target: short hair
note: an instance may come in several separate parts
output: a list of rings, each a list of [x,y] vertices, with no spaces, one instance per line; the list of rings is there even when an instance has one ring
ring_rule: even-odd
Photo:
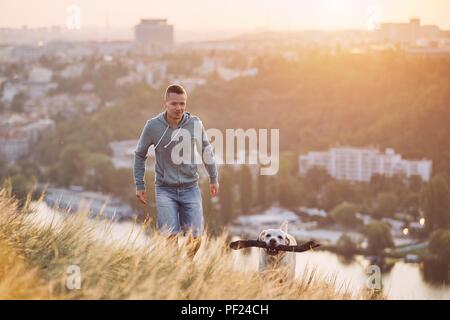
[[[181,85],[177,84],[172,84],[168,86],[165,92],[165,96],[164,94],[165,99],[167,99],[169,94],[171,93],[182,94],[187,95],[186,91]]]

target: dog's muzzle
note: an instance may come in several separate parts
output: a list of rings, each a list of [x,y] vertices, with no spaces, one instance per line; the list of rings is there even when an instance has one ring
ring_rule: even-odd
[[[276,246],[268,246],[266,249],[267,254],[271,255],[272,256],[277,255],[279,252],[279,250],[277,250]]]

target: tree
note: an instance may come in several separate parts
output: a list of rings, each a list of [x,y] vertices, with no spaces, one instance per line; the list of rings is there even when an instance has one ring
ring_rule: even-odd
[[[307,173],[305,174],[304,179],[306,182],[310,187],[312,191],[316,192],[316,193],[320,191],[324,184],[325,185],[328,181],[332,180],[332,178],[327,171],[327,170],[321,167],[316,166],[310,169],[309,169]]]
[[[83,185],[88,189],[96,191],[100,191],[109,193],[115,189],[115,173],[116,171],[112,163],[111,158],[103,154],[97,153],[92,153],[87,156],[85,165],[84,180]]]
[[[398,203],[398,199],[396,195],[392,193],[388,192],[383,192],[378,194],[376,206],[374,212],[375,216],[380,217],[392,217],[397,209]]]
[[[330,210],[332,209],[341,203],[345,201],[354,202],[358,200],[358,193],[356,189],[351,186],[349,182],[343,181],[331,180],[324,185],[321,200],[321,206],[326,210]]]
[[[12,194],[23,203],[29,192],[31,192],[33,188],[37,181],[36,181],[35,177],[27,177],[22,174],[18,174],[13,176],[11,180],[12,190]]]
[[[26,96],[24,93],[20,92],[21,93],[16,94],[13,99],[11,103],[11,110],[14,112],[20,113],[24,111],[24,105],[26,100]]]
[[[384,249],[393,247],[394,245],[391,232],[391,227],[387,223],[379,221],[373,221],[364,227],[363,232],[366,236],[368,241],[368,251],[373,254],[377,254],[381,253]]]
[[[208,234],[215,236],[219,234],[222,230],[224,223],[222,215],[217,211],[213,204],[210,193],[210,185],[208,180],[205,180],[201,185],[202,201],[203,213],[204,217],[205,225],[208,231]]]
[[[234,213],[233,198],[233,174],[229,168],[222,166],[220,175],[221,179],[220,185],[221,184],[219,196],[220,210],[222,218],[225,224],[231,222],[235,217]]]
[[[350,256],[352,255],[356,252],[357,248],[356,244],[353,241],[353,240],[345,233],[341,235],[336,244],[336,248],[338,252],[339,253],[345,256]]]
[[[429,244],[429,251],[437,256],[439,260],[446,263],[450,263],[450,231],[448,228],[447,230],[443,229],[438,229],[433,232],[430,237]]]
[[[423,182],[421,176],[419,175],[412,175],[409,179],[409,187],[411,191],[416,192],[420,192]]]
[[[267,193],[267,189],[269,180],[267,176],[265,175],[257,174],[257,203],[255,204],[263,206],[267,205],[269,201]]]
[[[416,217],[415,218],[419,216],[419,194],[420,193],[416,192],[409,191],[402,200],[402,210],[408,213],[414,217]]]
[[[72,144],[74,145],[69,145],[64,148],[61,153],[60,160],[58,163],[59,167],[59,171],[58,174],[62,182],[67,186],[72,183],[78,184],[82,184],[83,180],[86,170],[86,165],[88,156],[88,152],[84,145],[76,144]]]
[[[446,228],[450,227],[450,189],[445,179],[440,174],[432,178],[429,182],[424,185],[420,193],[420,206],[424,212],[425,218],[425,224],[426,230],[430,231],[440,228]]]
[[[297,182],[295,178],[288,176],[280,177],[278,192],[278,199],[281,206],[288,208],[294,207],[299,204],[298,189]]]
[[[356,216],[357,210],[356,206],[353,204],[347,202],[343,202],[337,206],[330,212],[330,216],[338,223],[346,227],[356,227],[358,222],[358,220]]]
[[[0,179],[4,178],[6,175],[8,167],[8,163],[6,159],[1,155],[0,156]]]
[[[370,185],[373,196],[374,195],[378,194],[384,190],[386,190],[385,185],[386,185],[385,178],[383,175],[377,173],[372,175],[371,178],[369,185]]]
[[[239,171],[239,189],[241,209],[242,214],[248,214],[253,202],[252,183],[252,175],[250,169],[247,165],[242,165]]]

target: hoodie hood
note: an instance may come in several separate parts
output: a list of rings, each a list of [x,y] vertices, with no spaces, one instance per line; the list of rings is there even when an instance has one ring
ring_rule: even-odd
[[[188,112],[184,112],[183,117],[179,125],[179,128],[183,127],[183,126],[189,122],[191,118],[191,114]],[[166,119],[166,111],[163,111],[157,116],[158,120],[162,122],[167,126],[169,126],[169,124]]]

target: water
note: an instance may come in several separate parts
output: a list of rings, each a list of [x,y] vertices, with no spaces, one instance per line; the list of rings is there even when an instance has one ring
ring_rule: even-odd
[[[318,275],[326,279],[336,279],[336,285],[356,294],[362,289],[367,288],[366,284],[370,275],[368,272],[370,263],[364,256],[356,256],[351,260],[344,259],[338,255],[327,251],[311,251],[296,254],[297,258],[296,263],[296,278],[302,277],[305,270],[310,270],[315,269]],[[381,274],[381,279],[385,296],[389,299],[450,299],[450,286],[434,285],[428,283],[424,280],[419,263],[406,263],[400,260],[398,260],[389,272],[385,272]],[[249,254],[244,255],[240,253],[236,253],[236,265],[245,266],[243,270],[257,270],[258,264],[258,248],[252,248]]]
[[[316,269],[319,275],[325,278],[335,278],[338,285],[356,294],[361,289],[366,287],[366,282],[369,276],[368,271],[369,261],[362,256],[356,256],[350,262],[333,253],[325,251],[309,251],[297,254],[296,277],[301,278],[305,270]],[[450,299],[450,286],[441,286],[428,283],[424,280],[419,263],[405,263],[399,260],[389,272],[383,273],[381,277],[385,294],[388,299]],[[131,222],[113,222],[104,220],[95,226],[97,239],[112,239],[125,243],[131,241],[138,245],[149,245],[148,238],[137,225]],[[63,223],[63,216],[43,203],[33,203],[36,207],[36,213],[31,215],[30,219],[37,223],[49,224],[53,219],[53,223]],[[258,266],[258,248],[252,248],[248,254],[242,254],[242,251],[234,251],[235,262],[242,271],[257,270]]]

